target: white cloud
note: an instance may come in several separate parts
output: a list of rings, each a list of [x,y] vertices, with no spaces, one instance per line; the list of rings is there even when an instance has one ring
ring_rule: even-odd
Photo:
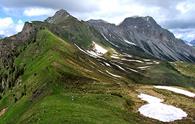
[[[22,20],[19,20],[15,23],[11,17],[6,17],[4,18],[0,18],[0,25],[1,23],[0,28],[0,33],[1,35],[10,36],[17,33],[18,31],[19,33],[22,29],[24,24]]]
[[[1,23],[0,28],[4,28],[9,26],[13,24],[13,21],[11,17],[8,17],[0,19],[0,25]]]
[[[23,25],[24,27],[24,22],[21,20],[19,20],[16,25],[16,32],[18,32],[22,31]]]
[[[193,28],[181,29],[177,28],[179,29],[175,28],[177,29],[172,29],[169,31],[173,32],[176,37],[182,39],[186,41],[191,41],[195,39],[195,29]]]
[[[95,19],[102,19],[112,23],[118,24],[123,21],[126,17],[137,16],[152,16],[156,19],[158,19],[157,21],[163,20],[166,17],[162,14],[160,13],[162,12],[160,8],[161,7],[155,6],[149,7],[133,1],[131,0],[129,1],[125,0],[121,1],[117,0],[97,0],[99,1],[94,0],[98,9],[97,11],[88,12],[84,13],[76,12],[78,13],[71,13],[74,15],[79,18],[84,20]]]
[[[35,16],[43,16],[44,15],[49,16],[55,13],[55,10],[54,9],[46,8],[39,8],[35,7],[37,8],[27,8],[25,9],[23,14],[26,16],[30,16],[28,17]]]
[[[178,3],[176,7],[177,11],[178,10],[183,14],[187,13],[188,12],[192,9],[193,9],[193,4],[186,2],[180,2],[182,3]]]

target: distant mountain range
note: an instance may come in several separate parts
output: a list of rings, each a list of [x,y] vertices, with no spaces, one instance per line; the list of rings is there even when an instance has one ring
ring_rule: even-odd
[[[6,36],[4,35],[0,35],[0,39],[4,38]]]
[[[193,40],[189,43],[193,46],[195,46],[195,40]]]

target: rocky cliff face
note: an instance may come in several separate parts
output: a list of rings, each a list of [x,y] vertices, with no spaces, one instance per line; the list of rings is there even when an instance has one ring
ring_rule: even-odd
[[[30,42],[33,42],[34,37],[35,39],[35,34],[36,30],[34,26],[30,23],[26,22],[24,27],[23,28],[22,32],[18,33],[18,34],[1,40],[0,45],[0,92],[13,86],[17,81],[18,77],[22,71],[22,68],[17,68],[14,64],[14,59],[24,50],[26,45]]]
[[[176,39],[174,35],[170,32],[168,30],[164,29],[159,25],[156,22],[152,17],[146,16],[148,17],[130,17],[125,19],[122,23],[118,25],[110,24],[104,21],[100,20],[89,20],[88,23],[92,26],[96,28],[104,37],[108,42],[110,42],[124,50],[125,52],[129,52],[131,49],[127,48],[130,46],[135,46],[143,50],[144,52],[162,60],[169,60],[173,61],[180,60],[192,62],[195,62],[195,49],[185,44],[182,40],[178,39]]]

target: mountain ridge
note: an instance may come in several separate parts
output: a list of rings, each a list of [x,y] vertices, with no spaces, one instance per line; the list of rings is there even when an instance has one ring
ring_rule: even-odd
[[[192,48],[186,45],[182,40],[175,38],[176,37],[172,33],[165,29],[161,28],[152,17],[147,16],[145,17],[129,17],[127,18],[122,22],[118,25],[114,25],[107,23],[96,21],[88,21],[88,23],[102,33],[109,41],[113,42],[117,45],[123,43],[123,44],[121,48],[126,47],[127,49],[127,47],[124,43],[126,41],[132,42],[135,44],[147,53],[157,58],[164,60],[169,60],[173,61],[182,60],[187,61],[194,62],[195,58],[195,50]],[[112,35],[116,38],[114,38],[109,35]],[[183,51],[185,51],[185,54],[183,54]],[[118,42],[120,41],[121,43]]]

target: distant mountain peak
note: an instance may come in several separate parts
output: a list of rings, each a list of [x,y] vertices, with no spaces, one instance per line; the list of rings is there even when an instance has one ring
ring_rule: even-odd
[[[129,17],[125,18],[123,22],[120,24],[118,25],[121,26],[125,26],[123,27],[129,26],[133,26],[131,25],[135,26],[142,27],[148,26],[147,27],[149,26],[152,27],[150,26],[155,27],[160,27],[157,23],[153,18],[154,17],[148,16],[143,17],[137,16],[132,16],[134,17]]]
[[[4,38],[5,37],[7,36],[3,35],[0,34],[0,39]]]
[[[67,19],[67,18],[71,16],[66,10],[62,9],[61,9],[55,13],[54,16],[47,18],[45,21],[49,23],[58,24],[58,23],[63,21]]]
[[[146,55],[145,53],[162,60],[166,60],[173,61],[178,60],[194,62],[195,60],[195,50],[191,47],[185,44],[183,40],[177,39],[175,37],[171,32],[161,27],[152,17],[148,16],[144,17],[134,16],[135,17],[131,17],[125,18],[123,22],[118,25],[113,25],[105,23],[97,23],[99,22],[93,23],[89,22],[89,24],[98,30],[106,40],[106,41],[111,42],[113,46],[115,46],[120,50],[124,52],[130,53],[133,55]],[[137,45],[132,45],[135,44]]]
[[[149,22],[153,22],[151,21],[155,22],[156,21],[152,18],[154,17],[148,16],[143,17],[139,16],[131,16],[133,17],[129,17],[125,18],[123,22],[131,20],[143,20]]]
[[[56,12],[54,16],[65,16],[70,15],[66,10],[62,9],[60,9],[60,10]]]

